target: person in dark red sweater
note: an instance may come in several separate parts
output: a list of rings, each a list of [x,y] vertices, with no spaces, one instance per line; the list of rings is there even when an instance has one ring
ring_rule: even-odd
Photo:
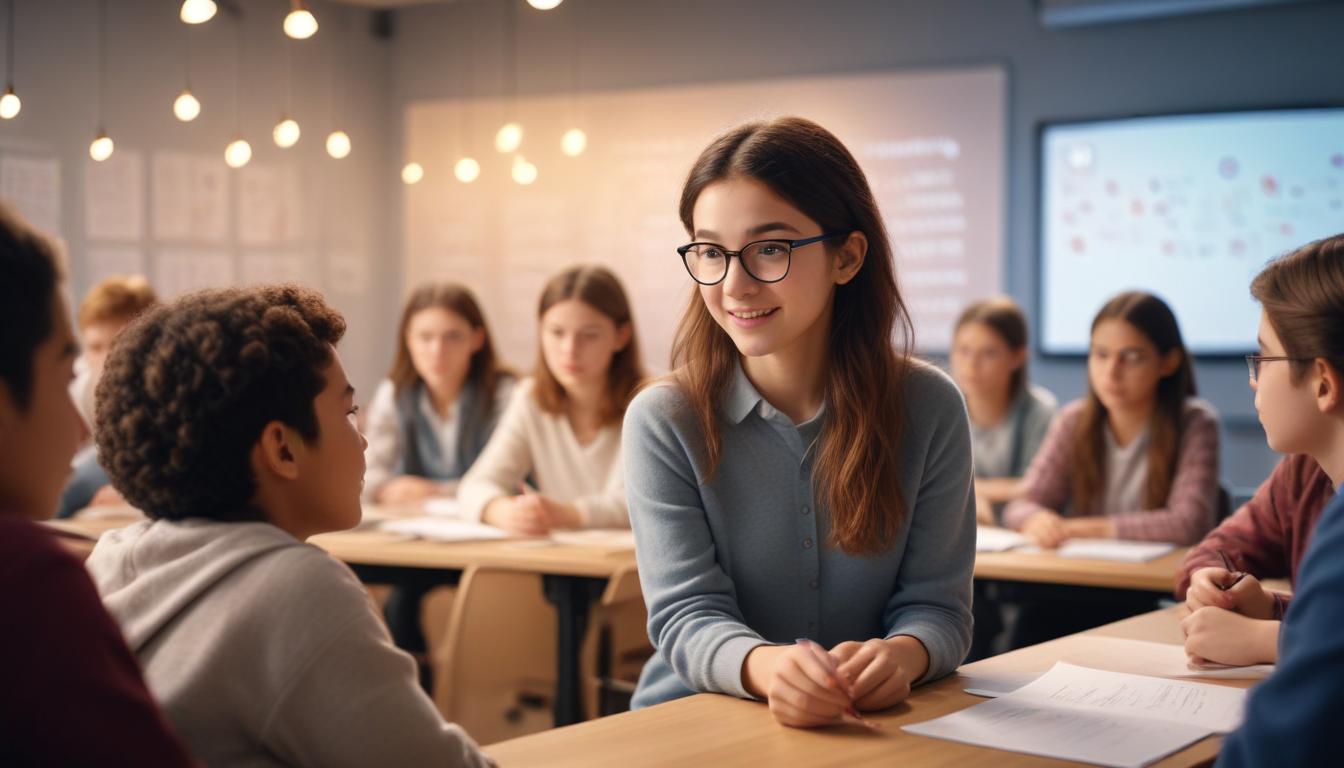
[[[1329,477],[1314,458],[1303,454],[1285,456],[1251,499],[1189,551],[1177,576],[1176,597],[1186,601],[1192,612],[1210,604],[1239,614],[1222,618],[1237,625],[1229,632],[1211,626],[1187,644],[1201,658],[1236,664],[1267,663],[1277,661],[1280,623],[1291,596],[1265,589],[1260,580],[1275,578],[1289,578],[1293,584],[1317,521],[1336,491]],[[1225,554],[1235,570],[1248,575],[1226,592],[1220,587],[1231,578],[1221,555]]]
[[[138,666],[80,563],[35,521],[53,515],[80,437],[79,418],[68,393],[77,347],[71,328],[54,250],[49,243],[0,205],[0,624],[0,765],[94,765],[179,766],[193,764],[146,688]]]

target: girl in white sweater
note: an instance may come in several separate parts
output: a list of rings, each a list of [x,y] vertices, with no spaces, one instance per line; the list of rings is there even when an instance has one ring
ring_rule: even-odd
[[[539,358],[534,376],[521,383],[482,454],[461,481],[457,494],[462,515],[524,535],[544,535],[554,528],[629,527],[620,455],[620,428],[625,409],[643,376],[629,303],[620,282],[612,272],[600,266],[576,266],[559,273],[546,284],[539,303]]]

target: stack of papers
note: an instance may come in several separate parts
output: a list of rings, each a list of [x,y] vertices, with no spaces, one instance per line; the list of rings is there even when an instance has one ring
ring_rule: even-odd
[[[1046,674],[1010,693],[944,717],[904,727],[907,732],[968,744],[1119,768],[1142,768],[1211,734],[1228,732],[1241,724],[1247,691],[1241,689],[1092,669],[1059,662]]]
[[[1027,539],[1022,534],[1008,529],[981,525],[977,527],[976,552],[1004,552],[1028,544]]]
[[[1057,556],[1073,558],[1107,560],[1134,563],[1145,562],[1156,559],[1170,552],[1175,548],[1173,544],[1158,542],[1143,542],[1108,539],[1086,539],[1080,538],[1067,540],[1057,551]]]

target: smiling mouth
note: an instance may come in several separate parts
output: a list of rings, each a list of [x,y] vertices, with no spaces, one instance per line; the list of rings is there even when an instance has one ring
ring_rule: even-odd
[[[778,307],[760,310],[738,311],[729,311],[729,314],[741,319],[753,319],[770,315],[779,309]]]

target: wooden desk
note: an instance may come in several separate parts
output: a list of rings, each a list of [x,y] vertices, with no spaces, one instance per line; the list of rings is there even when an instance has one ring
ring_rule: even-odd
[[[1144,563],[1130,563],[1060,557],[1049,552],[1029,553],[1013,552],[977,553],[974,571],[975,579],[1066,585],[1131,590],[1170,594],[1175,586],[1175,576],[1189,548],[1179,548],[1164,556]]]
[[[960,744],[904,733],[899,726],[931,719],[985,701],[963,692],[968,675],[1024,675],[1041,674],[1068,652],[1071,636],[967,665],[951,677],[918,689],[908,702],[874,717],[883,724],[882,732],[871,732],[855,724],[808,730],[786,728],[776,723],[763,703],[716,695],[699,695],[642,710],[506,741],[485,748],[505,768],[533,766],[578,766],[791,765],[828,766],[991,766],[995,768],[1072,764],[1062,761]],[[1139,616],[1083,633],[1174,643],[1182,640],[1178,624],[1185,608],[1176,607]],[[1199,765],[1215,758],[1221,737],[1209,737],[1155,764],[1164,768]],[[1204,681],[1246,687],[1248,682],[1210,680]],[[1073,654],[1071,662],[1086,661]]]
[[[557,608],[557,680],[554,715],[556,725],[566,725],[583,720],[579,666],[581,645],[591,608],[612,576],[635,563],[635,552],[630,548],[570,545],[528,540],[449,543],[420,540],[377,530],[359,530],[315,536],[308,540],[349,565],[365,583],[432,586],[457,584],[464,570],[475,565],[537,573],[542,579],[545,596]],[[102,533],[144,519],[138,511],[124,507],[121,514],[102,512],[95,516],[48,522],[57,531],[74,539],[96,540]],[[385,510],[378,510],[382,516],[400,516]]]

